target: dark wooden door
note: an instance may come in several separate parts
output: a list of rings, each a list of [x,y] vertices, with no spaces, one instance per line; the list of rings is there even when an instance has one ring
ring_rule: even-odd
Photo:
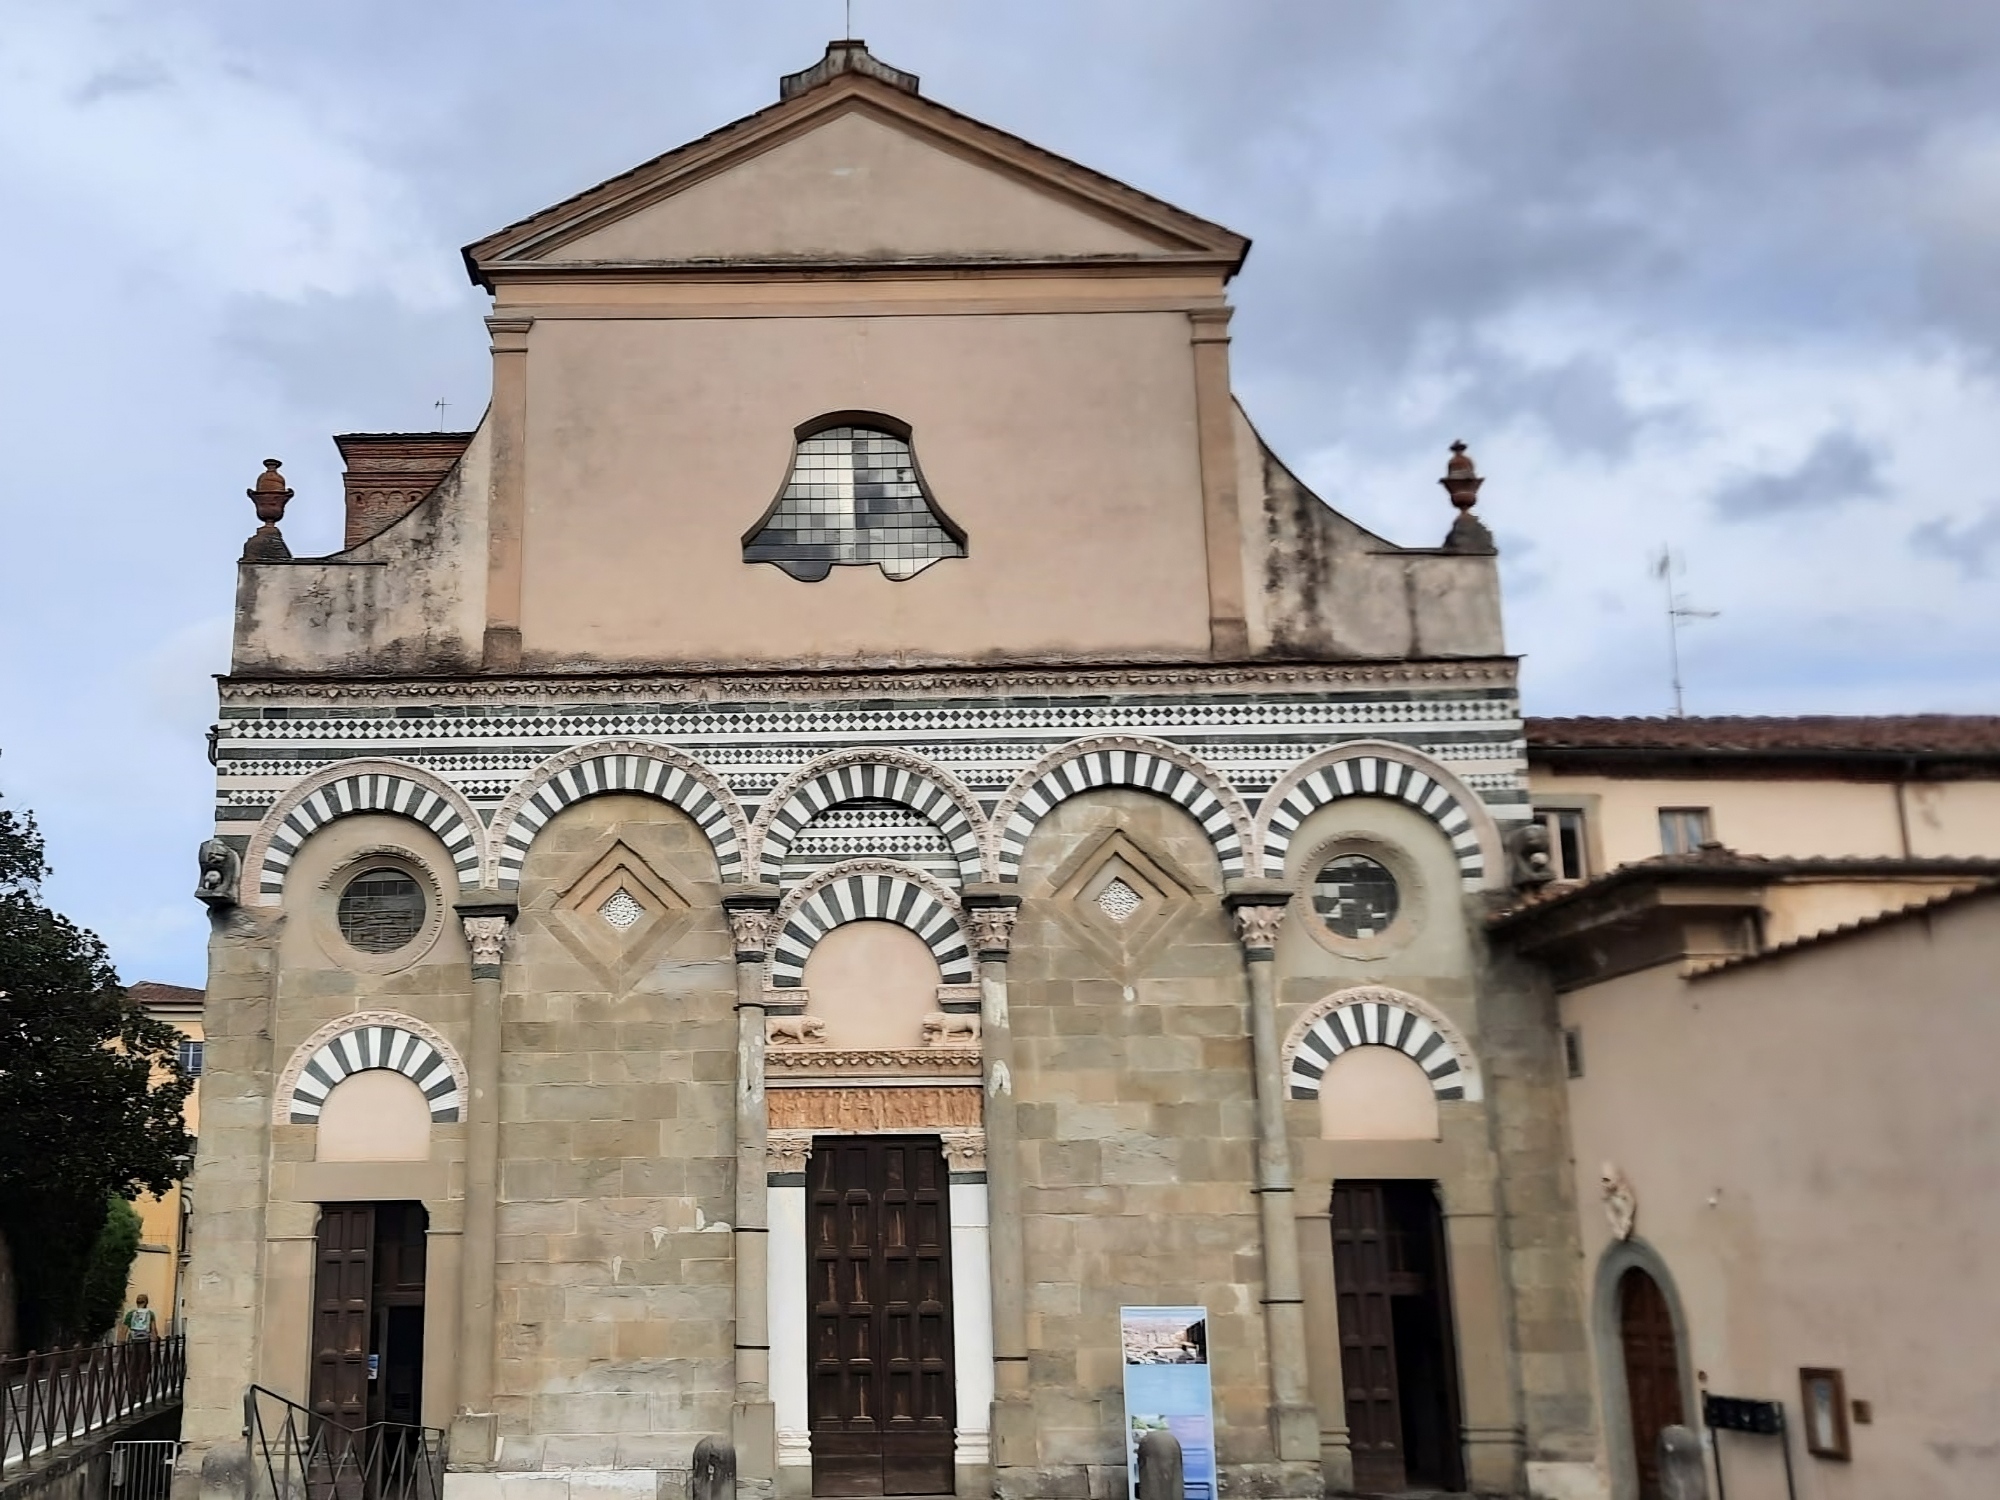
[[[952,1493],[955,1421],[947,1169],[936,1137],[826,1137],[816,1139],[808,1170],[809,1231],[810,1407],[814,1494],[827,1496],[939,1495]]]
[[[1395,1289],[1391,1272],[1383,1183],[1342,1181],[1334,1186],[1331,1205],[1335,1285],[1345,1407],[1356,1490],[1364,1492],[1398,1491],[1406,1485],[1392,1299]]]
[[[1678,1350],[1670,1311],[1659,1285],[1644,1271],[1635,1267],[1624,1272],[1618,1286],[1620,1325],[1635,1463],[1641,1500],[1658,1500],[1661,1494],[1659,1444],[1662,1429],[1684,1421]]]
[[[310,1406],[314,1416],[318,1442],[306,1477],[308,1500],[362,1500],[364,1456],[357,1435],[370,1419],[369,1356],[372,1342],[375,1214],[374,1205],[323,1205],[317,1229]]]
[[[382,1203],[376,1206],[373,1288],[374,1335],[370,1351],[377,1359],[377,1376],[370,1384],[370,1419],[417,1426],[421,1416],[422,1354],[428,1216],[421,1203]]]
[[[357,1430],[369,1421],[368,1359],[372,1330],[374,1205],[323,1205],[318,1222],[310,1407],[316,1416]]]

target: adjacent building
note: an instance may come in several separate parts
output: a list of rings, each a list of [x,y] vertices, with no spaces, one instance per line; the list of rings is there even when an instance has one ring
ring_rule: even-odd
[[[143,1194],[133,1202],[141,1220],[141,1238],[126,1292],[125,1306],[129,1310],[143,1292],[157,1317],[161,1335],[180,1330],[186,1313],[185,1273],[190,1251],[189,1224],[193,1203],[191,1179],[185,1179],[161,1195]],[[131,985],[126,994],[151,1018],[165,1022],[181,1033],[178,1062],[194,1082],[181,1109],[189,1134],[199,1136],[200,1082],[204,1062],[203,995],[199,989],[147,981]]]
[[[1922,717],[1527,721],[1531,787],[1561,873],[1570,877],[1492,919],[1490,936],[1546,974],[1558,994],[1588,1303],[1608,1492],[1621,1498],[1655,1494],[1657,1434],[1668,1422],[1699,1423],[1706,1395],[1782,1404],[1786,1434],[1710,1433],[1719,1492],[1784,1493],[1789,1452],[1793,1492],[1810,1500],[1897,1494],[1978,1498],[2000,1489],[2000,1458],[1987,1438],[1995,1383],[1989,1343],[2000,1119],[1983,1073],[2000,1021],[1993,982],[2000,945],[2000,718]]]

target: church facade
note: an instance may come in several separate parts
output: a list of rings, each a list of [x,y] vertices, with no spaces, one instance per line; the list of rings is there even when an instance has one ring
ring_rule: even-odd
[[[1121,1494],[1133,1432],[1160,1419],[1125,1399],[1141,1309],[1189,1313],[1171,1356],[1208,1367],[1215,1480],[1231,1496],[1434,1490],[1590,1494],[1598,1445],[1553,999],[1484,941],[1531,818],[1516,683],[1472,461],[1459,449],[1398,546],[1339,516],[1269,452],[1230,392],[1227,284],[1249,249],[1242,237],[936,104],[859,43],[836,43],[770,107],[467,247],[467,270],[492,296],[493,404],[471,434],[346,434],[347,550],[293,559],[279,528],[290,493],[274,461],[258,481],[216,738],[217,822],[200,893],[214,911],[183,1471],[207,1493],[241,1489],[243,1396],[253,1386],[350,1425],[392,1420],[447,1430],[451,1497],[664,1495],[705,1436],[730,1441],[748,1495]]]

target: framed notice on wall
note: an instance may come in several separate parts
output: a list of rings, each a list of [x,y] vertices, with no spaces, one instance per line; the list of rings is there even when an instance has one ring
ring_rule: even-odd
[[[1205,1308],[1193,1305],[1120,1308],[1128,1465],[1129,1500],[1172,1500],[1176,1497],[1139,1496],[1137,1458],[1138,1441],[1147,1431],[1164,1429],[1176,1436],[1182,1451],[1185,1500],[1216,1500],[1217,1484],[1212,1395]]]

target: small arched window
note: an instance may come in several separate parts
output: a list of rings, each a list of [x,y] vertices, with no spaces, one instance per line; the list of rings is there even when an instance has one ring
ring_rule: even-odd
[[[835,565],[879,565],[889,579],[906,580],[939,560],[966,556],[965,534],[936,506],[918,468],[907,425],[879,414],[852,412],[824,416],[798,429],[790,473],[775,502],[743,538],[744,561],[773,563],[801,581],[821,581]]]

